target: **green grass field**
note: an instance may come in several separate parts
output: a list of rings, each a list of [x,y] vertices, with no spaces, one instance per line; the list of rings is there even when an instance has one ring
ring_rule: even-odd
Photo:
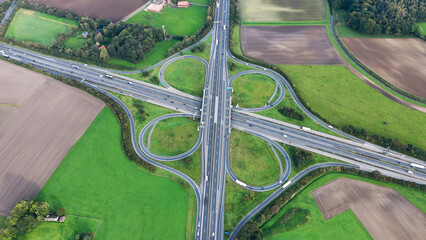
[[[273,191],[261,192],[252,192],[241,187],[236,184],[227,176],[225,190],[226,188],[225,201],[225,209],[224,230],[227,231],[232,232],[239,221],[248,213],[270,195]],[[244,202],[244,198],[249,199]]]
[[[161,29],[164,24],[167,33],[176,36],[189,36],[193,34],[204,25],[207,15],[207,7],[193,5],[188,8],[172,8],[167,6],[159,13],[152,12],[146,11],[141,11],[132,17],[126,22],[131,23],[138,23],[150,25]]]
[[[4,223],[6,219],[6,217],[0,216],[0,230],[4,225]]]
[[[23,236],[18,237],[19,240],[35,240],[58,239],[74,239],[74,236],[79,233],[87,233],[91,232],[95,233],[98,227],[101,223],[100,219],[87,218],[83,217],[71,216],[66,216],[66,220],[64,223],[48,222],[44,222],[38,227],[33,231]]]
[[[173,87],[183,92],[193,95],[197,96],[202,97],[204,88],[206,68],[203,63],[197,60],[193,59],[183,59],[172,63],[165,69],[164,73],[164,77],[167,82]]]
[[[169,166],[178,170],[182,172],[190,177],[198,184],[200,183],[201,171],[201,146],[199,149],[190,156],[189,155],[188,160],[183,160],[173,161],[161,162],[165,165]]]
[[[153,81],[153,77],[157,77],[158,83],[159,81],[159,72],[161,67],[159,66],[155,68],[148,71],[148,76],[143,76],[142,73],[123,74],[121,75],[125,76],[141,81],[156,85],[163,86]]]
[[[38,195],[36,200],[49,202],[53,209],[63,207],[70,214],[101,219],[101,224],[96,236],[97,239],[131,239],[138,236],[148,239],[185,239],[187,230],[188,208],[188,201],[192,201],[180,184],[167,178],[152,175],[139,168],[125,157],[121,144],[121,131],[118,123],[113,113],[109,108],[104,108],[82,137],[73,147]]]
[[[207,45],[206,46],[204,50],[205,51],[199,52],[186,51],[182,54],[185,55],[190,55],[197,56],[202,58],[208,62],[209,62],[210,52],[212,39],[212,35],[211,35],[203,42]]]
[[[426,206],[424,203],[424,193],[410,188],[406,188],[398,185],[379,182],[369,179],[351,175],[339,173],[330,173],[319,178],[309,185],[303,190],[293,199],[281,209],[279,213],[276,215],[262,227],[262,231],[267,232],[279,232],[281,229],[272,229],[270,227],[277,228],[277,225],[273,226],[275,222],[287,211],[292,208],[298,208],[310,210],[310,217],[309,222],[297,229],[290,231],[280,233],[265,239],[271,239],[275,240],[284,239],[366,239],[371,239],[369,234],[355,215],[350,209],[326,221],[323,217],[315,201],[312,196],[311,191],[329,182],[338,178],[343,177],[369,182],[384,186],[393,188],[424,212],[426,211]]]
[[[82,37],[82,31],[75,33],[75,36],[70,37],[64,42],[64,46],[76,50],[74,49],[78,49],[82,48],[85,43],[87,43],[87,39]]]
[[[233,31],[232,34],[232,41],[230,42],[231,46],[230,46],[233,50],[236,53],[242,56],[244,55],[243,51],[242,50],[240,38],[240,26],[238,25],[234,25]]]
[[[63,33],[69,33],[73,27],[77,28],[77,21],[63,18],[59,18],[54,16],[21,8],[17,12],[15,16],[9,26],[5,36],[7,38],[14,39],[20,41],[26,41],[43,44],[43,45],[50,46],[56,39],[58,34]]]
[[[297,89],[311,108],[321,116],[336,126],[342,127],[350,124],[357,128],[363,128],[372,133],[392,138],[424,148],[426,147],[426,129],[421,127],[426,125],[426,116],[422,113],[403,106],[389,99],[370,87],[359,79],[343,66],[279,66],[295,84]]]
[[[152,134],[150,150],[155,154],[167,156],[172,156],[180,154],[185,152],[191,148],[197,141],[199,134],[196,128],[200,125],[199,120],[193,121],[192,118],[186,118],[180,117],[178,118],[172,118],[163,120],[158,123],[155,128]]]
[[[280,175],[279,166],[275,155],[267,143],[260,138],[238,130],[233,130],[231,133],[231,141],[230,154],[231,168],[235,175],[242,181],[248,184],[256,186],[263,186],[278,181]]]
[[[210,1],[211,0],[191,0],[191,3],[195,3],[208,5]]]
[[[321,21],[284,21],[266,22],[243,22],[242,25],[245,26],[272,26],[276,25],[281,26],[290,26],[309,25],[325,25],[326,23],[325,19]]]
[[[246,108],[250,108],[263,107],[269,100],[274,92],[276,83],[272,79],[267,76],[259,74],[251,74],[245,75],[239,77],[234,80],[233,85],[232,101],[233,105],[239,104],[239,107]]]
[[[137,69],[145,68],[153,65],[159,62],[165,58],[169,48],[171,48],[174,44],[178,42],[178,40],[177,40],[171,39],[173,40],[167,40],[159,42],[157,42],[155,46],[150,52],[146,54],[144,59],[141,61],[137,63],[132,63],[125,60],[115,58],[111,58],[107,63],[114,65],[130,68]]]

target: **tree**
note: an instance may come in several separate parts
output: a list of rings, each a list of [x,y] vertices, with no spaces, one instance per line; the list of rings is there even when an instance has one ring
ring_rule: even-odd
[[[99,57],[103,62],[107,62],[110,58],[110,57],[106,48],[103,48],[100,53],[100,57]]]
[[[100,31],[95,37],[94,40],[97,42],[102,42],[103,41],[103,37]]]
[[[64,209],[62,208],[58,208],[56,212],[56,215],[61,216],[65,216],[66,213]]]

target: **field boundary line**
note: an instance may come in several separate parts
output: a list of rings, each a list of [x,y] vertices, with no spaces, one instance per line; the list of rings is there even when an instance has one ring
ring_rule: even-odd
[[[54,20],[40,16],[38,16],[39,18],[49,21],[65,25],[72,27],[73,27],[75,26],[67,23],[66,23]]]
[[[287,26],[298,25],[325,25],[328,23],[325,21],[279,21],[277,22],[242,22],[241,26],[265,26],[269,25],[274,26],[284,26],[289,25]]]
[[[151,4],[152,1],[149,1],[143,5],[135,10],[133,11],[129,14],[125,16],[120,20],[118,21],[122,21],[125,22],[132,17],[138,13],[143,10],[150,4]]]
[[[102,219],[98,218],[89,217],[76,215],[69,214],[65,216],[68,216],[80,218],[82,218],[94,220],[98,221],[98,224],[96,229],[94,233],[95,237],[96,237],[97,232],[102,222]]]

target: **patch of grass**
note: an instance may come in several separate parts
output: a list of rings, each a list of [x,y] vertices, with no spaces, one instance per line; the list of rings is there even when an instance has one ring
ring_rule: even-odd
[[[87,39],[82,37],[82,31],[75,33],[75,36],[70,37],[64,42],[64,46],[75,50],[78,49],[82,48],[83,46],[87,41]]]
[[[74,236],[80,233],[87,233],[91,232],[95,233],[97,229],[100,224],[100,219],[87,218],[83,217],[73,216],[66,216],[66,220],[64,223],[48,222],[44,222],[38,227],[33,231],[23,236],[18,237],[19,240],[35,240],[58,239],[74,239]]]
[[[208,62],[209,62],[210,52],[212,39],[212,35],[210,35],[203,43],[207,44],[204,50],[205,51],[199,52],[186,51],[182,54],[186,55],[190,55],[197,56],[202,58]]]
[[[250,70],[257,70],[257,69],[250,66],[244,65],[233,60],[229,58],[228,59],[228,63],[235,63],[235,67],[234,70],[231,71],[230,67],[229,69],[229,64],[228,65],[229,78],[230,78],[236,74],[243,71]]]
[[[224,228],[225,232],[226,231],[232,232],[240,220],[246,215],[254,208],[269,196],[273,191],[261,192],[253,192],[245,189],[241,187],[236,184],[227,176],[226,181],[225,207]]]
[[[234,80],[233,85],[233,90],[232,97],[233,105],[239,104],[239,107],[246,108],[251,108],[262,107],[268,102],[275,90],[276,84],[272,79],[267,76],[259,74],[249,74],[238,77]]]
[[[193,34],[204,25],[207,15],[207,8],[202,6],[193,5],[188,8],[171,8],[170,6],[166,6],[160,13],[151,12],[147,11],[141,11],[132,17],[126,22],[131,23],[136,23],[145,24],[153,26],[157,28],[162,28],[163,24],[167,33],[176,36],[189,36]]]
[[[9,26],[5,36],[7,38],[14,39],[20,41],[26,41],[43,44],[43,45],[50,46],[56,39],[58,34],[63,33],[67,33],[71,32],[73,27],[77,28],[77,21],[63,18],[60,18],[46,14],[22,8],[17,11],[15,16]]]
[[[330,122],[335,126],[342,127],[347,125],[351,125],[357,128],[364,128],[370,133],[385,136],[424,148],[426,147],[426,129],[418,126],[426,126],[426,118],[424,113],[405,107],[387,98],[360,80],[344,66],[311,66],[281,65],[280,67],[294,83],[298,90],[312,110]]]
[[[230,160],[231,164],[231,168],[234,173],[241,181],[254,186],[262,186],[276,182],[280,176],[280,168],[274,153],[266,142],[257,137],[238,130],[232,130],[231,135]]]
[[[299,228],[308,222],[310,218],[310,211],[306,209],[297,208],[293,208],[288,210],[278,219],[275,222],[271,227],[262,229],[263,231],[263,236],[270,236],[275,234],[278,232],[273,232],[279,230],[278,234],[281,231],[290,231]]]
[[[340,37],[351,38],[412,38],[416,36],[412,35],[403,35],[399,36],[393,35],[383,35],[385,34],[375,35],[363,34],[358,32],[346,25],[348,12],[347,12],[343,10],[335,10],[337,31]]]
[[[163,86],[156,82],[158,81],[159,83],[159,73],[161,66],[159,66],[155,68],[150,70],[145,73],[137,73],[127,74],[123,74],[121,75],[126,76],[134,79],[152,84],[159,86]],[[145,77],[144,74],[147,74]],[[155,78],[156,80],[153,79]]]
[[[163,59],[165,58],[169,48],[173,46],[174,44],[178,42],[178,40],[171,39],[173,40],[167,40],[159,42],[157,42],[155,46],[150,52],[146,54],[144,59],[136,64],[129,62],[125,60],[115,58],[111,58],[108,62],[110,64],[124,67],[136,69],[140,69],[148,67],[153,65],[159,62]]]
[[[233,30],[231,37],[232,37],[232,41],[230,42],[231,46],[230,46],[233,50],[236,53],[242,56],[244,55],[243,51],[242,50],[240,36],[240,25],[234,25]]]
[[[292,231],[282,232],[281,229],[275,229],[280,233],[268,239],[355,239],[372,239],[361,223],[352,211],[348,210],[328,220],[324,219],[311,193],[315,189],[341,177],[349,178],[372,183],[387,187],[393,188],[406,198],[417,207],[424,212],[426,211],[426,206],[424,203],[424,193],[413,189],[394,184],[380,182],[370,179],[352,175],[340,173],[329,173],[319,178],[310,184],[293,199],[281,209],[279,213],[273,217],[262,227],[262,230],[271,228],[280,218],[284,213],[293,208],[301,208],[309,210],[311,215],[309,222],[301,227]]]
[[[180,171],[192,178],[197,184],[200,184],[201,170],[201,146],[200,148],[186,159],[176,161],[172,161],[162,162],[164,164]]]
[[[5,224],[6,217],[0,216],[0,229],[4,227],[4,222]]]
[[[168,66],[164,72],[164,77],[167,82],[168,83],[175,88],[186,93],[197,96],[202,97],[205,80],[205,76],[206,68],[203,63],[197,60],[193,59],[183,59],[172,63]]]
[[[210,0],[192,0],[189,2],[194,3],[203,4],[208,5],[210,2]]]
[[[196,128],[200,125],[198,120],[194,121],[190,118],[179,117],[177,118],[172,118],[163,120],[158,123],[155,128],[152,134],[150,150],[155,154],[166,156],[172,156],[180,154],[185,152],[191,148],[197,141],[199,134]]]
[[[118,123],[113,113],[109,108],[104,108],[82,137],[73,147],[38,195],[36,200],[49,202],[53,208],[63,207],[68,214],[98,218],[102,221],[96,236],[99,239],[131,239],[135,236],[143,236],[148,239],[184,239],[186,235],[188,203],[189,198],[184,188],[176,182],[169,179],[148,174],[127,159],[124,154],[121,144],[121,131]]]

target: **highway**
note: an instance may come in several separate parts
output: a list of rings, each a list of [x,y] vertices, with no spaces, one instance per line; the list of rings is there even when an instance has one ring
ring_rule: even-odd
[[[177,175],[189,183],[196,193],[197,203],[196,239],[223,239],[225,182],[227,173],[236,184],[252,191],[266,191],[278,188],[266,201],[271,201],[286,189],[281,188],[289,176],[291,168],[291,161],[284,149],[277,142],[301,148],[351,164],[333,163],[319,164],[304,170],[291,180],[292,184],[309,172],[322,167],[333,166],[342,166],[355,167],[369,171],[378,170],[384,175],[425,184],[426,180],[426,170],[410,168],[412,162],[424,165],[424,162],[364,141],[347,134],[327,124],[308,111],[300,102],[290,84],[284,77],[272,70],[236,59],[230,52],[228,47],[229,31],[229,0],[220,0],[217,5],[213,28],[197,45],[211,35],[212,39],[209,61],[193,56],[180,56],[176,54],[148,68],[134,71],[116,71],[74,62],[45,55],[24,49],[0,43],[0,49],[13,60],[23,63],[27,63],[53,74],[69,77],[106,94],[117,102],[125,109],[130,121],[133,147],[142,159],[158,167]],[[232,171],[230,163],[230,134],[232,128],[247,132],[266,141],[274,151],[280,164],[280,179],[275,183],[265,186],[256,186],[244,185]],[[173,117],[192,117],[200,119],[199,136],[195,145],[187,152],[174,156],[161,156],[151,153],[149,149],[151,133],[159,121]],[[266,75],[276,82],[276,90],[270,100],[277,99],[272,103],[266,103],[262,108],[232,108],[231,94],[233,81],[239,76],[253,73]],[[177,90],[170,86],[164,76],[164,71],[170,63],[185,58],[199,59],[206,67],[205,86],[202,99]],[[326,128],[344,137],[343,138],[311,130],[303,130],[298,126],[265,117],[254,113],[272,108],[282,100],[288,91],[298,106],[311,118]],[[156,118],[143,128],[138,139],[131,113],[124,103],[107,91],[119,93],[181,112]],[[164,165],[160,161],[173,161],[185,158],[202,146],[202,165],[200,186],[183,173]],[[162,65],[159,75],[163,87],[139,81],[116,74],[119,73],[133,73],[146,71]],[[240,63],[258,69],[243,72],[229,79],[227,61],[228,56]],[[233,233],[232,237],[254,214],[262,209],[269,202],[263,202],[241,221]],[[148,141],[145,145],[144,138],[148,134]],[[192,45],[185,50],[188,50],[196,45]],[[74,64],[78,69],[73,68]],[[281,158],[285,163],[284,167]]]

